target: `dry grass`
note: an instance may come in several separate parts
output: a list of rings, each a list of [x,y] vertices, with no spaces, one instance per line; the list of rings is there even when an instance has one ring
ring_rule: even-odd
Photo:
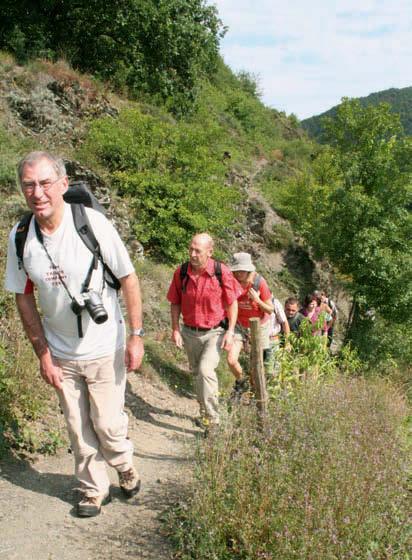
[[[281,397],[272,404],[267,427],[263,433],[257,428],[255,412],[251,407],[236,411],[217,437],[207,442],[199,456],[196,482],[190,505],[181,511],[174,524],[174,533],[179,551],[179,558],[200,560],[213,558],[221,560],[292,559],[324,560],[335,559],[408,559],[407,480],[406,451],[402,428],[408,410],[403,398],[390,384],[372,381],[338,379],[332,382],[321,384],[308,383],[291,395]]]

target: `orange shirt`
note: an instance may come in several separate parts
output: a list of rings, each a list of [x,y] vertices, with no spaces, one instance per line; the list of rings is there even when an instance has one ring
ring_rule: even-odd
[[[257,317],[261,319],[261,323],[265,323],[269,319],[270,315],[260,309],[257,303],[249,298],[248,290],[254,286],[250,282],[246,288],[241,287],[242,292],[238,299],[238,323],[244,327],[249,328],[249,318]],[[259,296],[262,301],[266,301],[272,298],[272,295],[265,279],[261,277],[258,290]]]

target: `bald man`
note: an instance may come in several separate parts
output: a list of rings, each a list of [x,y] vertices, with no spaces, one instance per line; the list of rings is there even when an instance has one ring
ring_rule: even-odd
[[[212,258],[214,242],[211,236],[206,233],[194,235],[189,247],[189,261],[176,269],[166,297],[171,305],[172,339],[178,348],[185,348],[194,377],[194,387],[200,407],[201,423],[206,427],[219,424],[218,397],[218,382],[216,372],[222,349],[229,350],[233,342],[234,329],[237,318],[237,299],[240,294],[240,288],[228,267],[220,262],[221,274],[217,274],[216,261]],[[182,275],[182,267],[188,270]],[[180,316],[184,322],[180,327]],[[226,326],[225,316],[228,320]]]

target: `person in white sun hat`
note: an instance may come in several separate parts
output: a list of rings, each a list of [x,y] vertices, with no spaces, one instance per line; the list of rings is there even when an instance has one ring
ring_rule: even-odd
[[[250,254],[245,252],[234,253],[230,268],[239,284],[242,290],[238,300],[238,316],[233,344],[227,355],[227,361],[230,369],[235,377],[233,392],[235,395],[243,392],[247,387],[247,380],[244,376],[243,370],[239,360],[240,353],[248,343],[250,334],[249,320],[256,317],[260,319],[262,347],[265,353],[270,347],[270,341],[271,315],[274,309],[272,301],[272,294],[265,279],[257,273]]]

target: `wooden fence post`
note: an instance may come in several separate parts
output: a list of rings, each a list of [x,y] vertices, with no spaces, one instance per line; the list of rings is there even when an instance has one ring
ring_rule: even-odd
[[[258,409],[263,417],[267,411],[267,404],[268,398],[266,388],[266,381],[263,360],[263,353],[261,337],[260,320],[259,318],[249,318],[251,338],[250,364],[252,385],[254,390]]]

